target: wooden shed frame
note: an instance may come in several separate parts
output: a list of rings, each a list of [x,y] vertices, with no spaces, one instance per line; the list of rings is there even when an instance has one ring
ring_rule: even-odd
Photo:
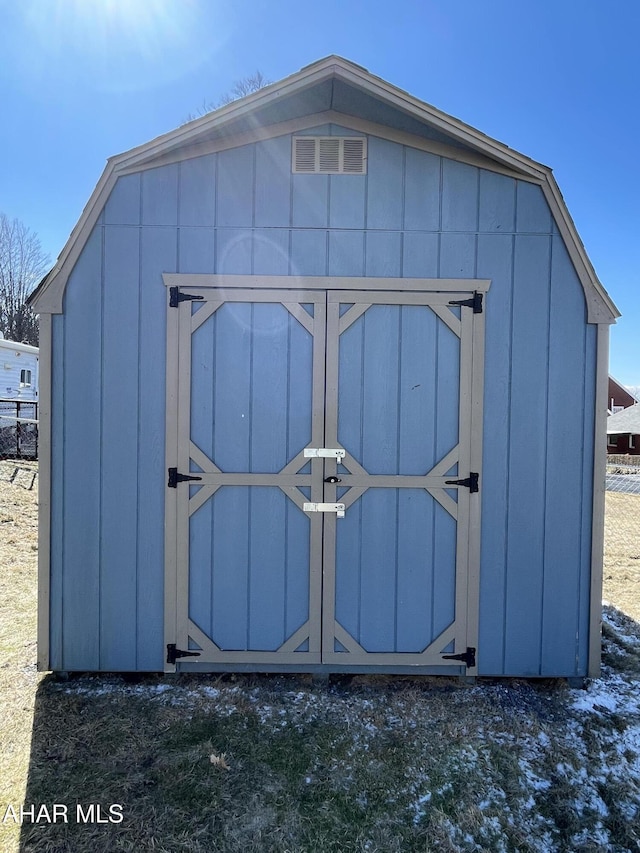
[[[550,169],[515,151],[399,89],[341,57],[329,56],[274,84],[139,147],[110,159],[74,230],[54,266],[29,300],[40,319],[40,514],[39,541],[38,669],[47,670],[50,664],[49,644],[50,596],[52,339],[53,316],[62,313],[67,280],[85,245],[118,178],[146,168],[160,166],[254,142],[301,131],[325,123],[335,123],[359,133],[369,134],[533,184],[541,188],[584,291],[588,322],[597,326],[596,380],[592,520],[588,675],[599,673],[604,500],[605,454],[598,451],[605,446],[606,427],[609,327],[620,314],[593,269]],[[449,145],[330,108],[284,121],[255,126],[250,119],[255,110],[270,107],[286,97],[294,97],[327,80],[339,80],[416,121],[430,125],[465,146]],[[349,288],[392,287],[389,280],[349,279]],[[314,288],[312,280],[287,277],[286,284],[282,280],[268,282],[268,286]],[[439,280],[432,286],[468,291],[471,284],[479,290],[480,284],[465,278],[464,284]],[[190,278],[188,286],[220,286],[220,277]],[[186,276],[165,276],[165,285],[185,286]],[[399,285],[407,291],[411,280],[404,278]],[[327,277],[316,287],[330,288]],[[248,286],[239,276],[234,286]],[[227,277],[222,286],[232,284]]]

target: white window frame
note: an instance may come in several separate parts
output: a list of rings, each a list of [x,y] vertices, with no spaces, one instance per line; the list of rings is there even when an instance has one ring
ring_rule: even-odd
[[[23,368],[20,372],[20,388],[32,387],[32,373],[31,369]]]

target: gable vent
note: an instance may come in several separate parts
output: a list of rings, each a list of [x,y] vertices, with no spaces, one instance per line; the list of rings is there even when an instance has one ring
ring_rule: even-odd
[[[293,138],[293,158],[292,169],[294,173],[337,174],[366,174],[366,137],[319,137],[303,136]]]

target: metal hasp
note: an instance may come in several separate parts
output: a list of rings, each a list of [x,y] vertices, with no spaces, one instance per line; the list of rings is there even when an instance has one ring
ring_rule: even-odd
[[[346,451],[341,448],[331,449],[333,448],[304,448],[304,458],[316,458],[318,457],[343,459],[346,455]]]
[[[169,288],[170,294],[169,306],[173,308],[177,308],[180,302],[189,301],[197,301],[204,300],[204,295],[197,295],[182,293],[176,285]]]
[[[177,488],[178,483],[188,481],[200,481],[202,478],[198,476],[185,475],[178,473],[177,468],[168,468],[168,488]]]
[[[476,472],[470,472],[470,476],[464,479],[450,480],[445,481],[445,485],[454,485],[463,486],[469,488],[471,494],[479,491],[479,474]]]
[[[189,657],[198,657],[202,654],[200,652],[183,650],[177,648],[176,644],[167,644],[167,656],[166,663],[174,666],[178,658]]]
[[[343,518],[345,515],[345,503],[328,503],[306,502],[302,505],[305,512],[335,512],[338,518]]]
[[[460,654],[442,655],[442,659],[459,661],[463,662],[467,668],[474,668],[476,665],[476,647],[467,647],[466,652]]]
[[[450,301],[448,304],[451,306],[456,306],[471,307],[475,315],[483,312],[483,295],[481,292],[475,291],[473,297],[465,300]]]

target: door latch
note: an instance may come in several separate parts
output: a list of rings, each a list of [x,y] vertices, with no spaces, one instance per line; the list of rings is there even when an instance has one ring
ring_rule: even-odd
[[[329,503],[305,502],[302,509],[306,512],[335,512],[338,518],[343,518],[345,515],[345,503]]]
[[[316,458],[318,457],[343,459],[347,452],[341,448],[304,448],[304,458]]]
[[[331,484],[333,484],[340,483],[342,479],[336,476],[329,476],[324,479],[324,483]]]

